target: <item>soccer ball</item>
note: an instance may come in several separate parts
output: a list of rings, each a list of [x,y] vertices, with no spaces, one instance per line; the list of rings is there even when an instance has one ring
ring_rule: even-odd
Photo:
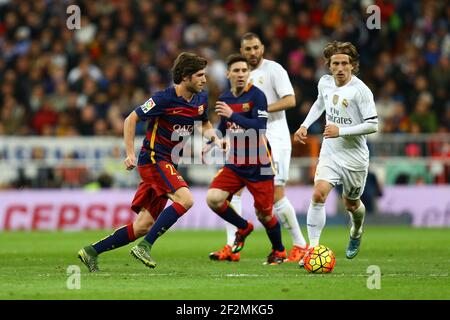
[[[308,272],[313,273],[327,273],[331,272],[334,268],[336,260],[333,251],[329,248],[323,245],[319,245],[309,249],[305,256],[303,260],[303,266]]]

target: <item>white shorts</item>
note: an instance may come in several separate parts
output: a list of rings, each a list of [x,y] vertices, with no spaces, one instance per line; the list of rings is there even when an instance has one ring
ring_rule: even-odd
[[[334,186],[341,184],[343,185],[343,196],[350,200],[356,200],[360,198],[364,190],[365,185],[368,173],[368,169],[361,171],[353,171],[339,165],[334,161],[330,158],[321,158],[317,166],[315,177],[314,181],[323,180],[328,182]]]
[[[275,186],[284,186],[289,178],[289,171],[291,155],[291,148],[282,147],[278,147],[271,144],[271,149],[276,171],[274,182]]]

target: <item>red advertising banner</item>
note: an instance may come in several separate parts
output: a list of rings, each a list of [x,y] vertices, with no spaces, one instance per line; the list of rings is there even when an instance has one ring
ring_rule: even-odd
[[[129,208],[134,195],[134,190],[108,190],[92,192],[77,190],[48,190],[38,191],[24,190],[22,191],[6,191],[0,192],[0,230],[75,230],[98,229],[112,229],[135,220],[135,213]],[[194,205],[177,223],[173,228],[188,229],[218,229],[223,228],[225,222],[209,209],[206,203],[206,188],[191,188],[195,200]],[[311,187],[301,188],[290,188],[287,194],[297,212],[306,212],[308,207],[312,192]],[[243,215],[249,220],[256,221],[251,195],[246,190],[242,197]],[[327,215],[336,215],[336,196],[332,194],[327,205]],[[258,227],[260,223],[255,223]]]

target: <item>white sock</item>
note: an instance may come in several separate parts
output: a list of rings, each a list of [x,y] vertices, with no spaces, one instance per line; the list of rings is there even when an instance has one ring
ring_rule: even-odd
[[[288,197],[284,197],[278,201],[274,205],[274,212],[277,217],[282,224],[289,232],[291,236],[293,244],[297,246],[304,247],[306,246],[306,241],[300,229],[295,210],[290,202],[287,198]]]
[[[309,241],[310,241],[309,246],[313,247],[318,246],[321,233],[326,221],[325,204],[323,203],[314,203],[311,201],[308,211],[307,216],[307,226]]]
[[[353,238],[359,238],[361,235],[363,231],[363,226],[365,214],[365,207],[362,201],[359,203],[361,203],[358,209],[356,209],[353,213],[349,211],[346,211],[349,213],[351,220],[352,224],[350,232],[350,236]]]
[[[227,244],[231,246],[233,246],[235,238],[235,234],[237,230],[237,228],[233,225],[225,221],[225,225],[227,234]],[[237,195],[234,195],[231,200],[230,204],[239,216],[242,216],[242,206],[241,197]]]

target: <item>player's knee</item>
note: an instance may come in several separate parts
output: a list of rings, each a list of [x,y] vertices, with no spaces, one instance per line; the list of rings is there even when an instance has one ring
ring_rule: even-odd
[[[221,208],[223,204],[224,200],[224,199],[214,192],[210,190],[209,190],[207,194],[207,198],[206,200],[209,207],[214,211],[215,211]]]
[[[194,202],[193,198],[194,197],[190,196],[179,200],[178,203],[183,206],[186,210],[188,210],[193,206]]]
[[[260,222],[264,225],[266,225],[270,220],[271,222],[272,217],[273,216],[261,214],[257,214],[257,217]]]
[[[267,223],[268,222],[272,219],[273,215],[271,213],[271,209],[270,211],[264,210],[258,210],[257,208],[256,213],[257,219],[263,224]]]
[[[315,189],[313,193],[312,199],[314,203],[325,203],[326,199],[326,194],[320,190]]]
[[[358,200],[346,200],[345,202],[345,206],[348,211],[352,212],[356,211],[359,208],[360,204]]]
[[[219,210],[222,206],[223,205],[223,201],[221,202],[216,198],[207,198],[207,203],[210,208],[214,211],[215,211]]]
[[[178,189],[175,193],[170,196],[170,199],[175,203],[177,203],[183,207],[186,211],[190,209],[193,206],[194,200],[192,195],[188,188],[183,187],[183,188]]]

